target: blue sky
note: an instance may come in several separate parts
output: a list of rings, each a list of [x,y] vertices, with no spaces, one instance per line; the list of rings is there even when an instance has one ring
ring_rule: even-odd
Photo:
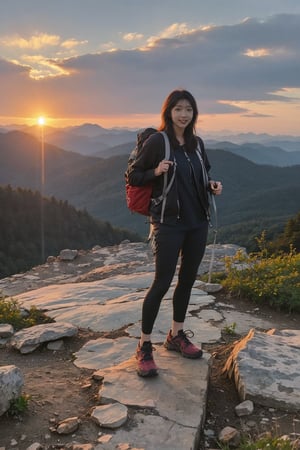
[[[300,0],[187,0],[183,1],[173,0],[9,0],[0,12],[0,123],[31,123],[40,115],[45,115],[49,123],[59,127],[88,121],[105,126],[138,126],[158,125],[161,103],[171,90],[180,87],[190,90],[197,98],[200,115],[198,127],[204,131],[218,131],[223,130],[265,132],[276,134],[299,134],[300,86]]]

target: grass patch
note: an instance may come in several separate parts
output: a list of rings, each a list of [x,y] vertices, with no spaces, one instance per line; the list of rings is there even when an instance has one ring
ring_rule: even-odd
[[[291,249],[290,253],[267,256],[264,252],[254,253],[249,255],[239,252],[233,257],[226,257],[226,277],[222,282],[223,287],[231,294],[240,298],[246,298],[257,304],[267,304],[277,310],[281,310],[290,312],[300,312],[300,255]]]
[[[28,310],[24,310],[16,299],[0,296],[0,324],[9,324],[13,326],[14,330],[19,330],[23,328],[27,328],[37,324],[48,323],[55,321],[48,317],[40,310],[33,306]]]
[[[237,326],[236,322],[232,322],[234,323],[225,326],[224,328],[224,332],[230,335],[235,336],[237,334],[236,331],[236,324]]]
[[[16,398],[11,400],[9,409],[8,410],[6,414],[9,416],[18,416],[26,411],[28,408],[29,401],[31,397],[28,395],[24,394]]]

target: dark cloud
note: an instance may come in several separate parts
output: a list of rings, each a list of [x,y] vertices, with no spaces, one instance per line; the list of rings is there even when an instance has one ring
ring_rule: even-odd
[[[25,73],[25,74],[29,75],[30,68],[28,67],[20,66],[13,63],[0,58],[0,76],[3,81],[8,74],[8,76],[15,75],[21,75]]]
[[[287,97],[275,95],[276,92],[288,87],[295,88],[300,87],[300,15],[282,15],[270,16],[267,20],[249,19],[235,25],[217,26],[184,34],[174,38],[157,39],[146,50],[117,51],[98,54],[89,54],[59,62],[60,67],[69,72],[69,76],[34,81],[24,77],[24,73],[28,74],[28,70],[0,61],[0,80],[7,77],[10,71],[14,74],[13,80],[26,87],[29,95],[44,95],[56,100],[66,114],[84,115],[103,114],[158,113],[163,100],[170,90],[179,87],[187,88],[197,97],[203,113],[220,114],[231,112],[243,113],[247,111],[223,102],[238,101],[270,101],[274,100],[291,101]],[[10,82],[9,86],[18,93],[21,88]],[[1,85],[0,92],[2,98],[4,93]]]

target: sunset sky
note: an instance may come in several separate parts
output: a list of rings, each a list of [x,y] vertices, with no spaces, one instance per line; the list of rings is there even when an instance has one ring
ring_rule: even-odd
[[[38,116],[45,116],[47,124],[60,127],[88,122],[108,127],[129,127],[158,126],[162,102],[169,92],[177,87],[188,89],[197,99],[199,110],[198,128],[204,132],[219,132],[224,131],[300,135],[300,0],[61,0],[8,0],[0,10],[0,125],[36,123]]]

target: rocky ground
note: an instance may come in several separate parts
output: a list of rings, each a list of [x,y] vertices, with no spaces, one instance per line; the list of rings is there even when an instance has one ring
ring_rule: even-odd
[[[275,436],[288,435],[293,439],[296,433],[300,437],[300,412],[295,413],[254,405],[254,412],[250,416],[238,417],[235,413],[235,407],[240,401],[233,380],[230,380],[223,371],[224,364],[228,357],[232,349],[234,342],[242,336],[233,335],[223,332],[223,338],[224,342],[220,344],[208,346],[204,346],[206,350],[210,352],[212,356],[212,366],[209,385],[207,407],[206,421],[201,444],[199,450],[205,449],[207,443],[212,448],[219,448],[215,437],[224,427],[229,426],[237,428],[247,438],[255,440],[260,435],[266,432],[270,432]],[[260,307],[257,313],[261,318],[271,319],[275,329],[300,329],[300,315],[296,314],[290,315],[274,311],[267,307]],[[246,312],[251,308],[251,303],[234,298],[229,298],[221,292],[214,295],[219,302],[233,304],[238,311]],[[214,432],[214,436],[210,437],[212,431]]]
[[[92,378],[93,371],[79,369],[73,363],[73,355],[86,341],[100,337],[117,337],[106,333],[93,333],[86,330],[79,330],[79,335],[66,340],[64,350],[52,351],[42,348],[30,354],[23,355],[16,351],[0,348],[0,365],[14,364],[20,368],[25,377],[26,394],[30,396],[27,410],[21,414],[13,416],[3,415],[0,420],[0,446],[7,450],[16,449],[20,450],[25,449],[34,442],[39,442],[47,449],[67,448],[71,442],[89,443],[95,442],[106,434],[111,434],[110,430],[101,430],[90,418],[91,408],[97,404],[97,394],[100,383]],[[267,430],[271,430],[278,435],[300,433],[300,413],[289,414],[288,412],[265,408],[255,405],[254,413],[249,417],[237,418],[233,408],[240,402],[233,382],[222,372],[223,366],[233,344],[239,337],[224,333],[222,343],[204,346],[206,350],[212,354],[212,364],[208,395],[206,420],[199,450],[207,448],[218,448],[216,437],[222,428],[228,425],[238,428],[247,435],[254,437]],[[272,311],[267,308],[260,308],[259,314],[267,318],[271,316],[275,328],[300,329],[300,316],[290,316]],[[59,435],[51,430],[64,418],[78,416],[82,422],[79,428],[73,435]],[[222,292],[213,295],[222,303],[230,302],[240,311],[249,311],[249,304],[233,298],[228,299]],[[134,411],[133,409],[126,427],[134,427]],[[124,334],[120,329],[117,335]]]

